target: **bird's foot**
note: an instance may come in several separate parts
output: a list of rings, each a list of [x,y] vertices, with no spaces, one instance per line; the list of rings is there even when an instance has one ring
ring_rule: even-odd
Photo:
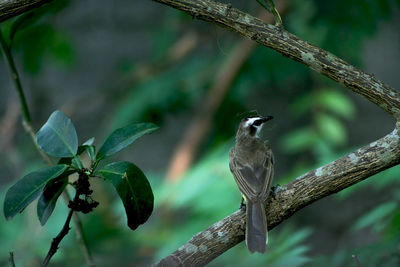
[[[270,190],[270,193],[274,200],[276,200],[276,191],[280,186],[281,185],[277,184],[273,186],[272,186]]]
[[[246,211],[246,204],[244,203],[244,199],[242,196],[241,201],[241,203],[239,209]]]

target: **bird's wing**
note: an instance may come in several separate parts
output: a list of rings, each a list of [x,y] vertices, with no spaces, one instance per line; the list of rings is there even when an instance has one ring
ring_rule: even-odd
[[[263,186],[263,191],[262,189],[263,195],[263,200],[266,200],[270,192],[270,190],[274,175],[274,156],[271,149],[268,149],[266,153],[265,161],[263,166],[265,171],[265,178]]]
[[[234,157],[230,162],[230,168],[234,176],[236,182],[240,190],[245,197],[249,200],[261,199],[264,201],[267,197],[269,193],[269,189],[272,181],[273,173],[273,156],[271,150],[268,149],[262,162],[265,162],[262,164],[258,164],[251,166],[248,164],[244,164]]]

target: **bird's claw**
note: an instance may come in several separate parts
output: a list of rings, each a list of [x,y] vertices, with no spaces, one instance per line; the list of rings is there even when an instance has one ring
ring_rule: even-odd
[[[242,197],[239,209],[246,211],[246,204],[244,202],[244,198]]]
[[[270,190],[270,193],[273,199],[276,200],[276,191],[280,185],[278,184],[273,186],[272,186]]]

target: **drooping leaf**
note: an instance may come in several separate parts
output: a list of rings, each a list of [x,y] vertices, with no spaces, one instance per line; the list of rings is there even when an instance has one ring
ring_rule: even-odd
[[[55,207],[57,201],[59,197],[65,188],[68,183],[68,175],[63,175],[59,177],[51,180],[46,184],[40,197],[37,204],[37,214],[40,222],[42,226],[46,223],[48,219],[51,215]]]
[[[110,156],[118,152],[135,141],[135,140],[139,138],[145,134],[151,133],[158,129],[158,127],[151,123],[137,123],[139,124],[134,124],[115,130],[106,140],[98,152],[96,158],[98,161]]]
[[[20,212],[22,212],[25,207],[38,197],[42,190],[45,186],[50,180],[59,176],[67,169],[68,165],[57,165],[50,167],[44,168],[34,172],[28,174],[23,177],[18,181],[7,191],[6,196],[4,202],[4,209],[3,207],[4,214],[7,220],[11,219],[13,217]]]
[[[73,157],[76,155],[78,147],[78,140],[76,131],[74,126],[69,118],[62,112],[57,110],[51,114],[48,120],[42,127],[37,134],[37,142],[39,146],[43,151],[52,156],[57,157]]]
[[[106,179],[112,182],[124,205],[127,217],[129,227],[134,230],[141,224],[147,221],[153,210],[154,198],[151,187],[144,173],[135,165],[129,162],[114,162],[103,167],[100,171],[101,175]]]

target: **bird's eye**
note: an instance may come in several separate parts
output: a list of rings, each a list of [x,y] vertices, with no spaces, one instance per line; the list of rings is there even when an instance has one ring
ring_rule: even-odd
[[[260,126],[262,124],[262,120],[257,120],[255,121],[254,121],[253,125],[256,126]]]

